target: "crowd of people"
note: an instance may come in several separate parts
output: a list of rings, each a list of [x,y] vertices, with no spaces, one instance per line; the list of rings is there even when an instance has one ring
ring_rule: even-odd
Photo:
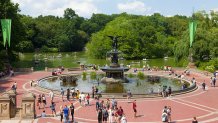
[[[85,93],[81,92],[77,89],[74,88],[65,90],[62,87],[60,93],[63,102],[67,101],[70,102],[70,106],[66,105],[64,107],[60,106],[60,119],[61,123],[62,121],[66,122],[70,121],[70,115],[72,119],[73,122],[74,120],[74,109],[75,109],[74,105],[71,101],[78,101],[81,107],[90,106],[90,98],[92,98],[96,101],[95,105],[96,109],[97,119],[99,123],[107,123],[105,122],[114,123],[112,122],[121,123],[127,123],[127,118],[121,105],[118,105],[118,101],[114,98],[110,99],[108,98],[104,100],[100,100],[99,91],[97,87],[93,85],[91,95],[91,97],[89,93]],[[54,92],[50,91],[47,97],[45,94],[39,94],[37,100],[37,105],[39,109],[43,109],[41,116],[42,117],[46,117],[46,114],[45,109],[48,103],[46,97],[50,98],[49,108],[51,109],[52,115],[56,116],[57,114],[56,109],[56,104],[54,101]],[[162,122],[166,122],[167,123],[172,121],[171,118],[171,111],[172,111],[170,106],[165,106],[162,112],[161,117]],[[138,117],[137,116],[137,109],[136,100],[132,101],[130,99],[132,96],[130,89],[127,92],[127,97],[128,103],[132,103],[132,107],[134,114],[134,118]],[[171,87],[163,86],[160,90],[159,94],[163,96],[164,97],[171,96],[172,92],[172,88]],[[172,69],[167,67],[165,71],[170,71],[171,76],[173,74],[183,79],[185,75],[182,74],[180,75],[175,74]],[[216,86],[216,76],[212,76],[211,79],[211,86],[214,87]],[[12,89],[16,92],[17,87],[17,83],[16,82],[12,85]],[[202,85],[202,89],[205,90],[206,88],[206,83],[205,81],[200,85]],[[191,82],[192,84],[196,84],[196,82],[195,78],[192,78]],[[194,117],[192,123],[197,123],[198,122],[196,118],[197,117]],[[190,74],[190,71],[186,71],[186,73]],[[135,69],[134,72],[137,72],[137,69]],[[66,95],[66,100],[65,98]]]

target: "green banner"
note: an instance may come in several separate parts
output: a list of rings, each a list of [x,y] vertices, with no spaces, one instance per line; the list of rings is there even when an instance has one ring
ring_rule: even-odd
[[[196,32],[197,24],[195,21],[191,21],[190,23],[189,21],[189,31],[190,35],[189,33],[190,39],[190,47],[192,47],[192,43],[194,42],[195,32]]]
[[[10,46],[11,32],[11,19],[1,19],[2,30],[3,36],[3,43],[5,47],[7,40],[8,42],[9,48]]]

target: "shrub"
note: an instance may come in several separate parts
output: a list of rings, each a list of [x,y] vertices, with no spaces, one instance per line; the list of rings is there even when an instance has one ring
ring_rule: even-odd
[[[86,80],[87,73],[85,72],[83,72],[82,75],[82,79],[85,80]]]
[[[98,77],[97,76],[96,72],[91,72],[90,74],[90,78],[93,80],[94,80]]]
[[[137,77],[140,79],[144,79],[145,77],[144,73],[142,72],[138,72]]]
[[[128,76],[129,78],[133,78],[135,76],[131,73],[129,73]]]

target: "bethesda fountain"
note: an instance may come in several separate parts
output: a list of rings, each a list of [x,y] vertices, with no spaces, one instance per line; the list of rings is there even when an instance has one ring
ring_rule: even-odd
[[[111,59],[111,64],[108,66],[101,67],[100,69],[106,73],[106,76],[101,79],[101,82],[106,83],[113,83],[124,82],[128,82],[128,79],[125,78],[124,72],[128,71],[129,69],[129,68],[122,65],[122,67],[118,62],[118,58],[119,60],[118,56],[121,52],[118,51],[118,38],[122,37],[120,36],[107,36],[113,41],[112,46],[113,49],[110,51],[106,53],[109,54]]]

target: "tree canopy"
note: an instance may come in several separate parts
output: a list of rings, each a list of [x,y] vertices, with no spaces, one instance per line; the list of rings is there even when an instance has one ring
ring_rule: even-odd
[[[53,15],[33,17],[19,14],[19,5],[13,3],[9,0],[0,0],[0,19],[7,18],[12,19],[11,46],[8,50],[8,54],[14,57],[7,57],[14,60],[16,60],[12,52],[34,52],[35,50],[45,52],[62,52],[81,51],[86,50],[88,56],[96,58],[105,58],[107,51],[111,50],[112,41],[108,37],[108,35],[123,36],[118,40],[119,49],[124,54],[123,57],[127,59],[159,58],[167,56],[175,57],[176,60],[187,59],[190,50],[192,50],[194,58],[199,65],[204,62],[210,62],[214,64],[217,62],[218,52],[218,12],[212,11],[208,13],[201,11],[194,13],[192,17],[177,15],[170,17],[166,17],[158,13],[153,13],[155,14],[147,16],[137,15],[133,15],[125,13],[108,15],[104,14],[93,14],[90,19],[80,17],[72,8],[66,8],[62,17],[53,16]],[[191,49],[189,45],[189,41],[188,22],[194,18],[197,22],[197,30],[195,40]],[[5,59],[5,49],[3,46],[2,30],[0,28],[0,57]],[[218,68],[215,64],[214,67]]]

